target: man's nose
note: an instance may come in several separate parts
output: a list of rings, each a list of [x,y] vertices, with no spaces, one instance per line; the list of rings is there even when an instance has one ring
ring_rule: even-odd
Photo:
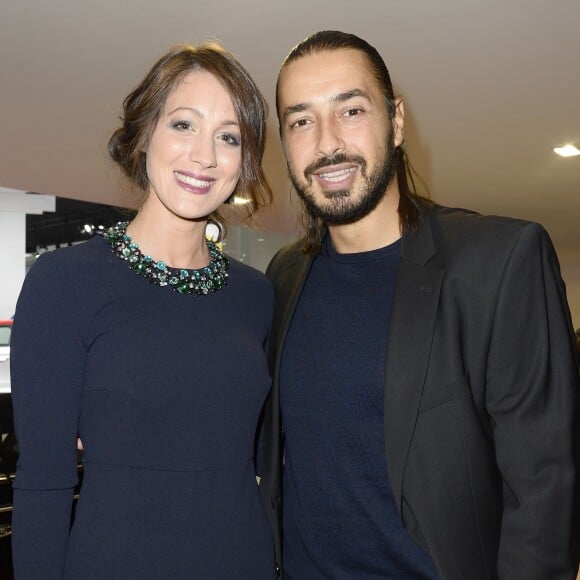
[[[342,135],[341,129],[334,119],[329,119],[320,121],[318,129],[317,155],[321,157],[330,157],[340,152],[344,152],[346,148]]]

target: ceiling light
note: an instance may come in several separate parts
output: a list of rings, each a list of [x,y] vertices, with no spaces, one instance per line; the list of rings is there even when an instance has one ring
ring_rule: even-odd
[[[563,157],[569,157],[576,156],[580,155],[580,150],[572,145],[569,144],[562,147],[557,147],[553,149],[555,153]]]

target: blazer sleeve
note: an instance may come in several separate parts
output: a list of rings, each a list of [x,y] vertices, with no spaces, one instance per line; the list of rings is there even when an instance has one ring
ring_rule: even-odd
[[[54,256],[47,254],[42,256],[32,268],[25,280],[16,308],[11,345],[11,360],[12,394],[16,434],[20,452],[15,480],[12,547],[15,577],[29,580],[59,580],[63,578],[71,515],[73,490],[78,480],[76,468],[77,458],[76,443],[86,351],[78,331],[83,323],[77,297],[69,282],[74,279],[69,267]]]
[[[579,385],[575,357],[572,324],[556,255],[546,232],[538,224],[529,224],[522,229],[504,265],[490,345],[487,375],[486,405],[493,425],[497,462],[503,478],[503,514],[498,559],[498,578],[503,579],[524,578],[528,580],[575,580],[578,567],[578,497]]]

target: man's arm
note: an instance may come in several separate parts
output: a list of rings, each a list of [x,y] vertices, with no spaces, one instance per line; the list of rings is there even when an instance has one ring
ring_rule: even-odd
[[[576,578],[579,557],[578,528],[579,381],[575,359],[572,324],[556,256],[547,233],[535,223],[523,228],[505,264],[497,303],[488,361],[486,403],[493,423],[497,462],[503,478],[504,502],[498,560],[498,577],[504,579],[570,580]]]

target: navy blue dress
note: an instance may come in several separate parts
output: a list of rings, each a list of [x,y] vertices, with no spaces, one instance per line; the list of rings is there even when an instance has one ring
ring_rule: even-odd
[[[273,292],[263,274],[232,259],[227,287],[207,296],[180,295],[169,288],[153,286],[128,268],[128,264],[113,254],[104,240],[97,236],[84,244],[44,254],[28,273],[18,302],[12,339],[13,402],[20,456],[15,485],[13,550],[16,576],[19,580],[188,579],[270,579],[275,577],[273,543],[256,484],[253,455],[257,419],[271,384],[264,350],[272,314]],[[84,444],[84,477],[74,523],[69,531],[73,489],[76,483],[76,433]]]

